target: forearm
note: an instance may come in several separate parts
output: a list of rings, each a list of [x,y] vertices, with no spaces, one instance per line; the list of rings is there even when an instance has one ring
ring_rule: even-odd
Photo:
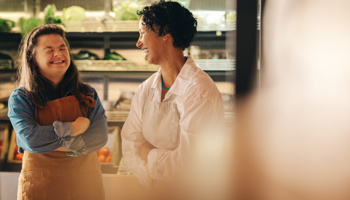
[[[80,135],[84,141],[86,145],[88,153],[100,150],[107,142],[108,138],[108,131],[107,120],[105,116],[101,116],[99,119],[94,121],[93,123],[86,132],[81,135]]]
[[[146,162],[148,162],[148,156],[151,150],[154,149],[155,149],[155,147],[147,141],[145,142],[144,142],[140,149],[140,153],[139,154],[140,158]]]
[[[108,131],[106,118],[105,116],[93,122],[92,122],[91,126],[84,133],[74,137],[71,137],[70,140],[66,141],[63,142],[63,146],[67,147],[72,153],[67,154],[70,156],[79,156],[100,150],[107,142],[108,136]]]
[[[14,125],[13,121],[12,124],[16,133],[17,140],[18,144],[17,145],[22,148],[21,149],[29,151],[33,153],[48,153],[53,151],[61,146],[60,138],[56,135],[53,126],[41,126],[24,124],[20,124]]]

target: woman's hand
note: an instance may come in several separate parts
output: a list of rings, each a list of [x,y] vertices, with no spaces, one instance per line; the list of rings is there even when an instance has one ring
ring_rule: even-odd
[[[79,135],[83,133],[89,128],[90,124],[90,120],[88,118],[84,117],[78,117],[75,121],[71,122],[73,133],[72,132],[71,136],[75,136]]]
[[[142,160],[144,160],[144,161],[148,162],[148,156],[149,152],[153,149],[155,149],[155,147],[147,141],[145,142],[144,142],[140,149],[140,153],[139,154]]]
[[[66,152],[70,152],[71,150],[67,148],[62,146],[63,147],[60,147],[54,150],[55,151]]]

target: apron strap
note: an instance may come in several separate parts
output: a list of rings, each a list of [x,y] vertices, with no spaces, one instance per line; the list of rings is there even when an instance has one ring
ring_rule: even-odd
[[[89,108],[92,108],[96,106],[96,100],[94,99],[90,96],[86,96],[85,95],[84,100],[86,104]]]

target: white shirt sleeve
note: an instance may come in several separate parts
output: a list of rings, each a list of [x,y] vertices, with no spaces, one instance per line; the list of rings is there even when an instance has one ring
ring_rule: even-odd
[[[179,146],[175,150],[155,149],[151,150],[148,156],[148,161],[147,165],[148,173],[144,174],[150,175],[151,179],[165,181],[175,177],[186,165],[188,162],[188,156],[190,156],[193,151],[194,145],[200,134],[207,130],[214,130],[208,128],[214,124],[220,125],[214,121],[219,121],[223,122],[223,102],[214,102],[212,98],[194,97],[190,97],[179,105],[179,111],[181,114],[179,123],[180,127],[180,139]]]
[[[141,159],[139,155],[139,151],[143,143],[146,141],[143,135],[142,130],[142,119],[143,99],[143,95],[140,95],[142,88],[142,84],[136,92],[131,104],[131,108],[127,119],[124,124],[121,132],[122,144],[122,150],[124,162],[127,164],[129,170],[139,178],[140,182],[144,185],[150,185],[152,180],[149,178],[147,170],[145,170],[147,166],[146,162]]]

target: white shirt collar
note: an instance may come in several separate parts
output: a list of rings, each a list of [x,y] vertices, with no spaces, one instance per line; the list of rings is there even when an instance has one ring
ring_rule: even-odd
[[[193,60],[189,55],[188,58],[177,77],[174,83],[171,87],[171,88],[168,92],[178,95],[184,94],[186,86],[188,85],[194,73],[198,68]],[[160,68],[157,73],[151,86],[151,88],[161,88],[161,68]]]

